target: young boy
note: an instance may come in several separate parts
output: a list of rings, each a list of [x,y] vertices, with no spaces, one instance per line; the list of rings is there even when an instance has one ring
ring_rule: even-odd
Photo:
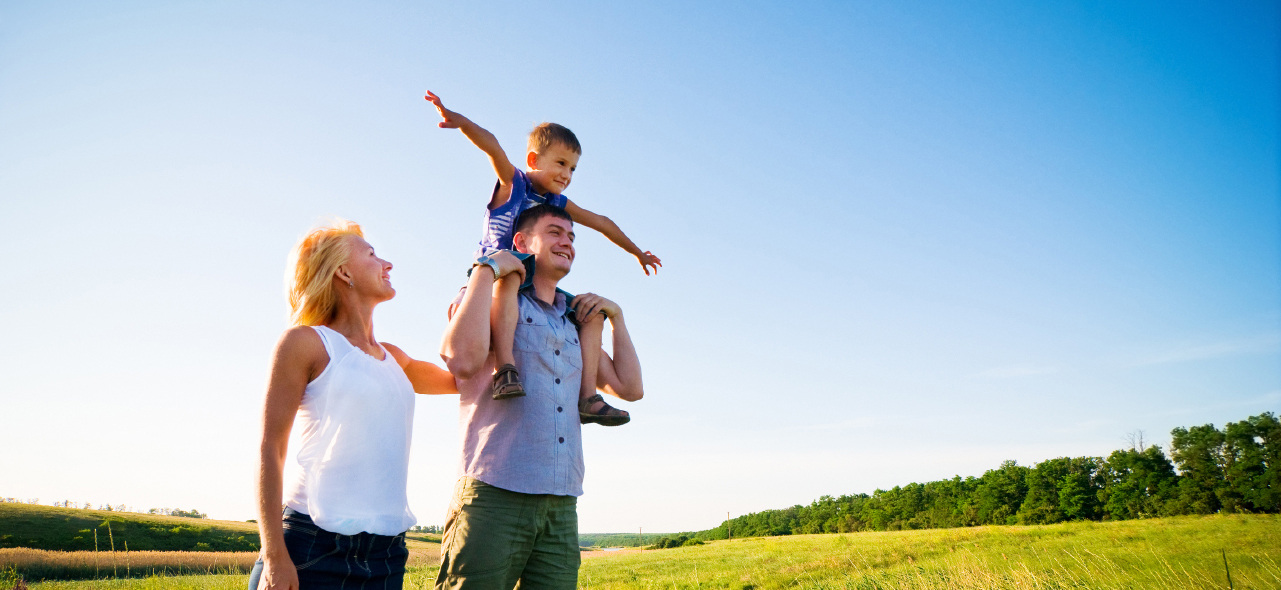
[[[642,251],[608,218],[582,208],[561,194],[569,185],[581,154],[580,143],[569,129],[555,123],[543,123],[530,133],[526,159],[527,173],[513,165],[493,134],[458,113],[446,109],[438,96],[427,90],[425,98],[433,104],[442,118],[439,128],[457,128],[489,157],[498,179],[487,208],[485,230],[476,256],[485,256],[497,250],[513,250],[514,225],[522,211],[539,204],[548,204],[565,209],[575,222],[596,230],[637,258],[647,276],[662,266],[659,258],[648,251]],[[525,395],[512,353],[517,318],[517,293],[521,285],[505,276],[495,290],[491,311],[492,340],[497,368],[493,383],[493,399],[503,399]],[[630,420],[627,413],[607,405],[596,391],[596,368],[599,362],[602,320],[595,318],[579,327],[584,369],[579,398],[580,422],[611,426],[624,424]]]

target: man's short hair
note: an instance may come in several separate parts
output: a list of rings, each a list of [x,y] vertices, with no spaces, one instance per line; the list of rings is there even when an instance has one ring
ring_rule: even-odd
[[[533,129],[529,135],[527,151],[542,154],[553,145],[560,144],[581,156],[582,152],[580,143],[572,131],[557,123],[544,122]]]
[[[565,209],[549,204],[539,204],[522,212],[515,225],[514,233],[528,233],[543,218],[549,216],[572,222],[572,218]]]

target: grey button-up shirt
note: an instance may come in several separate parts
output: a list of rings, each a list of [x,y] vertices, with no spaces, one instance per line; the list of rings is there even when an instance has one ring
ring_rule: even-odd
[[[494,486],[519,493],[582,496],[584,465],[577,405],[582,367],[582,354],[576,327],[569,317],[566,294],[558,290],[554,306],[536,299],[532,287],[519,293],[519,317],[513,354],[527,396],[493,401],[490,390],[495,360],[491,353],[483,370],[470,379],[457,381],[460,397],[460,428],[462,436],[461,476],[469,476]]]

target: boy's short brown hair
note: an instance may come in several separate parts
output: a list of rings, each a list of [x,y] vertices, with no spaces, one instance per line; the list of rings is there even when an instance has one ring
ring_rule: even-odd
[[[528,151],[541,154],[553,145],[560,144],[580,155],[582,154],[580,143],[572,131],[562,125],[555,123],[545,122],[535,127],[530,133],[528,140]]]

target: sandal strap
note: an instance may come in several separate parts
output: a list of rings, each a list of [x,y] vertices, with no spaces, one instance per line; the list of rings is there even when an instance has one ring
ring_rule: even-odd
[[[502,385],[506,385],[515,383],[519,383],[519,373],[516,367],[511,364],[505,364],[496,371],[493,377],[494,382]]]
[[[578,406],[580,413],[590,413],[589,409],[593,403],[605,401],[599,393],[597,393],[587,398],[580,399]]]
[[[607,404],[601,394],[597,393],[587,398],[581,399],[579,405],[579,409],[580,413],[598,416],[624,416],[623,411]],[[596,402],[602,402],[604,405],[599,412],[590,412],[589,407]]]

